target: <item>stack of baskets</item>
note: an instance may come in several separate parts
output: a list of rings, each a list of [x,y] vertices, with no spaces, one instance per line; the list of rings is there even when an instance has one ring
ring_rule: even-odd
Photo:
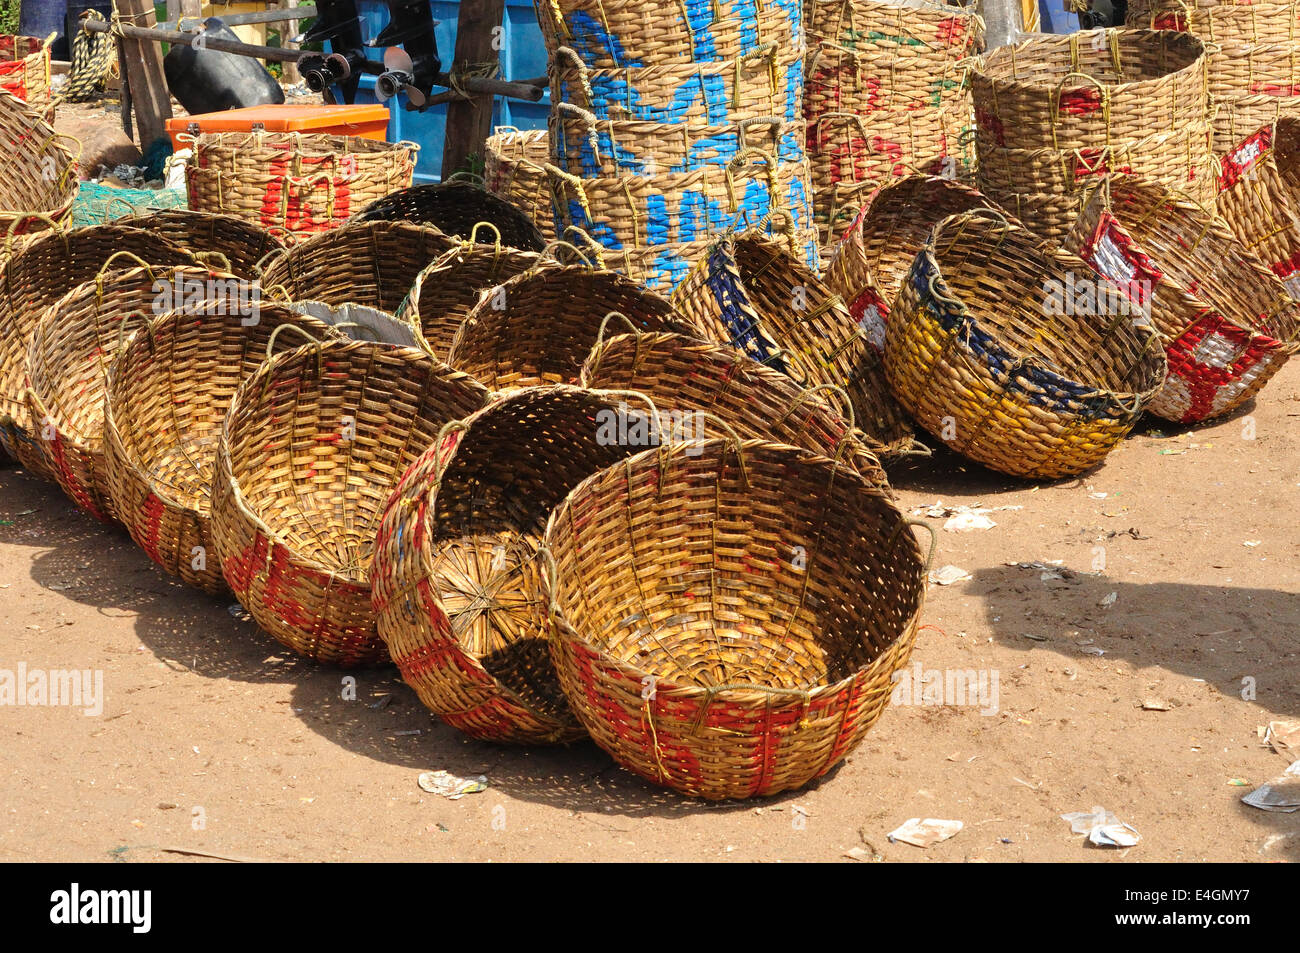
[[[747,0],[681,3],[677,0],[561,0],[539,6],[539,17],[552,59],[551,174],[557,226],[578,226],[606,248],[605,263],[659,290],[671,291],[702,252],[707,239],[745,222],[777,231],[793,252],[816,268],[818,256],[802,118],[803,52],[802,14],[798,0],[774,0],[762,6]]]
[[[920,169],[960,179],[970,163],[960,144],[971,123],[971,96],[965,80],[967,58],[979,50],[983,23],[971,8],[928,1],[906,5],[882,0],[807,0],[807,48],[804,113],[815,198],[816,219],[824,245],[834,245],[871,189]]]
[[[50,38],[44,41],[35,37],[16,35],[0,35],[0,89],[5,91],[30,104],[33,109],[43,112],[49,108],[51,103],[51,63]]]
[[[1215,152],[1221,155],[1232,150],[1262,127],[1286,116],[1300,116],[1300,62],[1300,2],[1224,3],[1201,0],[1144,0],[1130,4],[1127,21],[1130,26],[1153,29],[1188,31],[1206,42]]]
[[[0,92],[0,154],[5,155],[6,171],[0,182],[0,234],[6,237],[6,255],[9,237],[36,231],[63,223],[71,214],[74,200],[78,192],[77,159],[80,153],[80,143],[58,132],[26,103],[7,92]]]
[[[288,243],[335,227],[376,200],[411,185],[418,146],[410,142],[387,143],[358,137],[255,132],[251,133],[212,133],[180,138],[194,145],[185,170],[190,209],[232,214],[265,227]]]
[[[1078,216],[1083,194],[1111,173],[1129,173],[1162,182],[1207,205],[1214,200],[1216,179],[1210,136],[1205,47],[1201,40],[1184,32],[1141,30],[1097,30],[1062,36],[1034,37],[987,54],[971,73],[976,125],[979,188],[1042,237],[1059,243]]]
[[[531,219],[548,243],[556,238],[550,188],[546,166],[549,162],[548,133],[544,130],[521,131],[513,127],[503,126],[496,129],[486,142],[484,178],[487,189],[521,210]]]

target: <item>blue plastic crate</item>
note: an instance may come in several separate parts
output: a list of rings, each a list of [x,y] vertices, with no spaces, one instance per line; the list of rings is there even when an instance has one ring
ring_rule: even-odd
[[[507,0],[503,26],[501,59],[504,78],[512,80],[538,78],[546,75],[547,53],[531,0]],[[405,96],[388,100],[390,115],[388,141],[410,140],[420,145],[415,178],[418,183],[439,181],[445,138],[446,104],[435,106],[423,112],[405,110]],[[546,128],[549,108],[549,92],[537,103],[496,98],[493,111],[493,126],[506,125],[525,130]],[[453,59],[459,10],[459,3],[436,0],[432,4],[434,18],[440,21],[435,30],[439,53],[445,69]],[[371,42],[388,23],[388,9],[381,0],[359,0],[358,8],[363,20],[362,34],[365,42]],[[375,90],[376,76],[362,76],[355,101],[359,103],[379,102]],[[367,58],[377,63],[382,62],[383,48],[370,48]]]

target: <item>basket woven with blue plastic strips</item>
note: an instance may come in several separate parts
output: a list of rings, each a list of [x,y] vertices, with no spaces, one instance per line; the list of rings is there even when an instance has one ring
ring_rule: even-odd
[[[1042,243],[1037,236],[990,209],[976,209],[944,219],[934,228],[907,275],[887,322],[884,362],[892,393],[922,426],[952,449],[994,470],[1025,478],[1053,479],[1079,474],[1097,466],[1134,425],[1163,383],[1167,366],[1160,340],[1146,315],[1081,259]]]
[[[572,103],[602,120],[637,120],[664,123],[686,123],[724,125],[760,116],[777,116],[791,122],[803,117],[803,59],[785,57],[778,47],[771,43],[754,52],[729,60],[700,63],[683,63],[628,69],[588,69],[567,46],[556,52],[551,71],[552,103]]]
[[[668,63],[719,61],[752,52],[772,42],[793,56],[803,56],[803,0],[541,0],[536,4],[539,24],[549,52],[564,46],[571,47],[586,65],[593,68],[634,68]]]
[[[730,343],[748,356],[783,373],[805,387],[831,385],[847,392],[859,428],[865,433],[870,449],[886,460],[914,449],[911,424],[889,393],[880,356],[871,348],[866,333],[850,316],[841,298],[830,291],[791,251],[788,244],[752,231],[719,238],[673,294],[673,304],[713,339]]]
[[[581,177],[683,173],[710,166],[724,167],[736,156],[749,149],[757,149],[787,163],[805,161],[805,132],[803,122],[787,122],[779,117],[756,117],[720,127],[683,123],[659,123],[634,120],[599,120],[592,114],[569,103],[559,103],[552,112],[551,120],[556,166]]]
[[[645,177],[631,176],[582,179],[551,166],[550,171],[558,223],[563,226],[578,226],[607,249],[640,248],[694,241],[731,229],[738,218],[756,222],[774,214],[787,213],[797,233],[813,229],[812,192],[805,163],[780,163],[754,149],[736,156],[725,168],[710,166],[687,173]]]

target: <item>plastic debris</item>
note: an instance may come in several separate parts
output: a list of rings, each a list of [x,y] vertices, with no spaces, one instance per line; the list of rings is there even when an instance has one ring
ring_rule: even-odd
[[[445,770],[421,773],[418,778],[418,785],[424,791],[444,797],[450,800],[460,800],[464,795],[485,791],[488,787],[488,778],[483,775],[470,778],[459,777]]]
[[[1157,699],[1146,699],[1141,704],[1141,709],[1149,711],[1169,711],[1171,707],[1167,702]]]
[[[998,525],[993,520],[983,514],[973,513],[962,513],[948,518],[943,525],[943,530],[951,532],[965,532],[990,529]]]
[[[945,506],[940,499],[933,504],[924,505],[913,508],[911,514],[915,516],[923,516],[931,518],[943,518],[959,516],[972,516],[985,514],[998,511],[1016,511],[1024,509],[1022,505],[1007,505],[995,507],[983,507],[977,503],[973,505],[961,505]]]
[[[970,572],[954,565],[949,564],[933,571],[929,575],[930,582],[940,586],[947,586],[958,582],[967,581],[973,578]]]
[[[1261,810],[1282,813],[1293,813],[1300,810],[1300,760],[1291,765],[1281,777],[1261,786],[1241,798],[1244,803]]]
[[[1094,806],[1090,812],[1075,812],[1060,815],[1061,819],[1071,824],[1071,831],[1076,834],[1087,834],[1088,842],[1095,846],[1124,848],[1134,846],[1142,839],[1134,827],[1122,822],[1111,812],[1100,806]]]
[[[951,838],[963,829],[964,823],[959,820],[952,820],[911,818],[895,830],[889,833],[888,837],[891,842],[901,842],[922,848],[926,848]]]
[[[1100,600],[1098,604],[1100,607],[1109,608],[1114,605],[1118,598],[1118,594],[1116,591],[1112,591]]]
[[[1287,757],[1300,757],[1300,720],[1272,721],[1263,730],[1263,744],[1270,746],[1274,751]]]

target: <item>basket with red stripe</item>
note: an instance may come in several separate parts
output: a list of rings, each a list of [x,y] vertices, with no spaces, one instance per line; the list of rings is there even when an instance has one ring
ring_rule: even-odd
[[[1165,347],[1169,367],[1166,382],[1146,409],[1175,422],[1192,423],[1228,414],[1256,394],[1300,346],[1300,306],[1282,283],[1210,211],[1159,184],[1120,176],[1091,196],[1064,245],[1117,286],[1134,306],[1148,314]]]
[[[1222,157],[1217,204],[1219,213],[1245,247],[1252,251],[1286,286],[1294,298],[1300,301],[1300,118],[1287,118],[1258,130]]]
[[[554,663],[571,708],[599,746],[637,775],[689,795],[715,800],[769,795],[801,787],[829,771],[850,753],[889,705],[893,675],[910,657],[924,595],[927,560],[906,519],[883,490],[850,468],[802,448],[734,437],[683,442],[644,451],[581,482],[552,513],[546,531]]]
[[[48,42],[35,37],[16,35],[0,35],[0,88],[28,103],[36,110],[42,111],[49,105],[51,98],[51,53]]]
[[[288,243],[337,226],[379,199],[411,185],[419,146],[410,142],[388,143],[359,137],[293,133],[238,132],[179,136],[193,147],[186,169],[189,208],[196,210],[229,213],[261,225]]]

